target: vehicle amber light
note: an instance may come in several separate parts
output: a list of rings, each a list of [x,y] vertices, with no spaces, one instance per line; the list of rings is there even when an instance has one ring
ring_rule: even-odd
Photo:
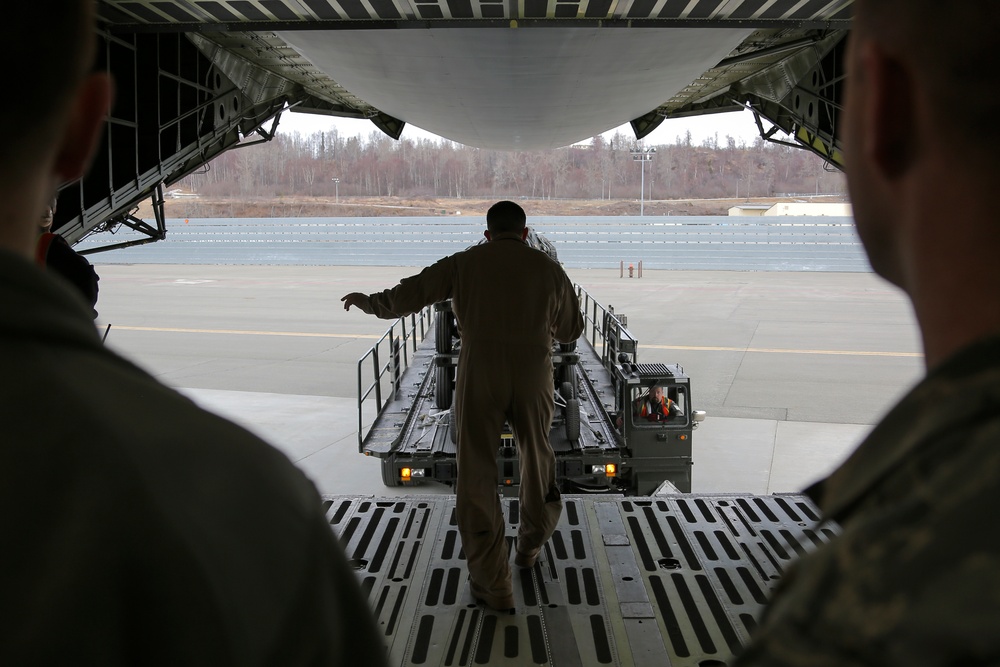
[[[687,436],[686,434],[682,434],[678,436],[681,441],[687,440]]]
[[[405,467],[402,468],[400,473],[402,481],[406,482],[411,480],[412,472],[411,468]]]
[[[616,476],[617,469],[616,464],[610,463],[605,467],[607,477],[612,477]]]
[[[505,479],[504,482],[504,484],[508,486],[512,486],[513,482],[512,479]]]

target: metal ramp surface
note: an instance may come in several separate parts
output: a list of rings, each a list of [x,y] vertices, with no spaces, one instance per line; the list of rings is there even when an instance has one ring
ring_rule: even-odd
[[[386,641],[392,665],[434,665],[675,666],[705,667],[725,664],[748,639],[767,596],[788,563],[836,535],[836,526],[817,527],[817,511],[809,499],[800,495],[681,495],[646,497],[564,496],[564,511],[557,530],[532,570],[512,568],[517,611],[506,615],[473,603],[455,518],[455,496],[415,496],[396,498],[325,496],[327,516],[357,570]],[[518,500],[504,499],[508,545],[511,549],[518,525]]]

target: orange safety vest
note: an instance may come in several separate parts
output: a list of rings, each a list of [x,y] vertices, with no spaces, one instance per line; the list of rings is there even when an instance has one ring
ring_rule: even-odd
[[[643,401],[640,411],[640,416],[645,417],[654,413],[654,409],[655,405],[652,399],[648,398]],[[666,417],[670,417],[670,408],[673,402],[670,398],[664,397],[661,404],[663,408],[662,414]]]

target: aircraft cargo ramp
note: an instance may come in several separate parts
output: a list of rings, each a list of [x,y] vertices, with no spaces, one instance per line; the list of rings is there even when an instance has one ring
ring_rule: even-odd
[[[391,665],[432,665],[675,666],[705,667],[724,665],[747,640],[765,600],[789,562],[836,535],[837,526],[817,525],[817,511],[810,501],[802,495],[717,495],[678,494],[627,498],[610,495],[564,496],[564,511],[557,530],[530,571],[512,567],[516,611],[502,614],[473,602],[454,514],[455,496],[415,496],[395,498],[325,496],[327,516],[357,570],[389,649]],[[508,545],[513,544],[518,524],[518,500],[504,499]]]

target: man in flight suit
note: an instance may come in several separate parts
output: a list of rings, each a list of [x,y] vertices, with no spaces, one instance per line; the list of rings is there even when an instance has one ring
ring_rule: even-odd
[[[524,243],[528,233],[524,210],[514,202],[500,201],[487,211],[487,242],[442,259],[414,276],[403,279],[396,287],[374,294],[351,293],[343,297],[346,311],[353,305],[386,320],[414,313],[428,305],[451,298],[461,338],[455,399],[458,440],[457,520],[468,565],[472,595],[497,610],[511,609],[514,604],[502,509],[498,498],[496,455],[504,420],[510,423],[518,444],[520,463],[520,520],[515,564],[531,568],[544,542],[552,535],[563,507],[555,481],[555,459],[548,440],[553,410],[553,370],[551,356],[553,340],[569,344],[580,336],[584,325],[574,288],[559,263]]]

